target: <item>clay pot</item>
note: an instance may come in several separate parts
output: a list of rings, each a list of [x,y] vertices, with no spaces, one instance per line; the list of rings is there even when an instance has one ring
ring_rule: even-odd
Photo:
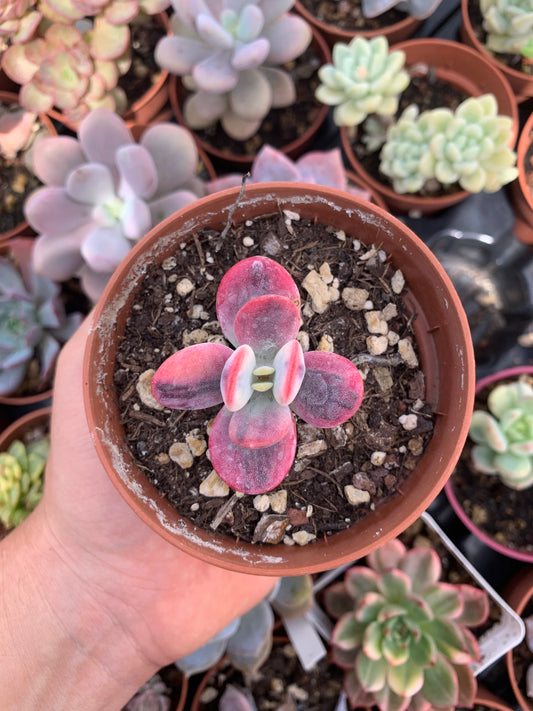
[[[18,439],[23,440],[25,433],[37,427],[45,426],[49,426],[51,414],[51,407],[44,407],[32,411],[20,416],[0,433],[0,452],[6,451],[12,442]]]
[[[30,234],[33,232],[26,221],[22,221],[10,230],[2,233],[0,233],[0,245],[5,244],[10,238],[23,233]],[[45,114],[38,114],[39,119],[47,131],[50,136],[58,135],[56,129],[49,115]],[[18,104],[18,94],[8,91],[0,91],[0,102],[6,105]]]
[[[520,135],[517,146],[517,159],[518,175],[517,179],[510,184],[510,193],[511,199],[516,215],[515,232],[518,239],[525,244],[533,244],[533,201],[532,186],[527,184],[526,175],[526,156],[533,142],[533,112],[526,121]]]
[[[533,568],[529,566],[522,569],[509,584],[504,592],[504,596],[509,604],[518,615],[522,614],[533,597]],[[520,687],[514,662],[514,650],[512,649],[506,653],[506,664],[510,683],[516,698],[520,706],[523,711],[533,711],[533,700],[524,695]]]
[[[404,50],[406,57],[406,67],[420,63],[435,67],[437,77],[472,96],[479,96],[486,93],[495,94],[499,113],[512,117],[515,130],[513,141],[514,146],[518,133],[518,110],[515,97],[506,79],[488,60],[470,48],[449,40],[428,38],[410,40],[396,44],[393,50]],[[462,201],[470,194],[466,191],[462,190],[452,194],[435,197],[423,197],[412,194],[398,194],[388,184],[378,181],[363,168],[353,152],[346,127],[340,127],[340,135],[343,149],[353,169],[362,176],[367,184],[380,193],[391,210],[400,213],[430,214],[449,207]]]
[[[514,711],[514,709],[502,700],[483,687],[479,686],[477,692],[475,699],[475,704],[483,707],[488,711]]]
[[[196,529],[161,496],[136,465],[125,444],[113,383],[115,355],[138,287],[150,261],[161,262],[174,252],[179,242],[192,239],[193,233],[205,227],[222,228],[237,199],[238,189],[226,190],[196,201],[162,222],[135,246],[115,272],[95,310],[95,322],[88,339],[84,361],[84,397],[89,426],[94,435],[96,449],[109,476],[120,493],[137,514],[165,539],[196,557],[231,570],[266,575],[293,575],[324,570],[365,555],[402,531],[424,511],[437,495],[450,475],[464,445],[472,412],[475,380],[473,351],[466,315],[446,273],[427,247],[407,227],[380,208],[346,193],[320,186],[295,183],[262,183],[249,186],[232,217],[235,223],[285,208],[299,211],[301,217],[314,219],[357,236],[362,242],[371,244],[377,239],[397,268],[401,269],[409,286],[405,301],[412,314],[416,339],[426,380],[426,398],[437,414],[433,438],[416,468],[402,486],[402,495],[381,505],[352,527],[329,538],[307,546],[261,545],[242,543],[221,534]]]
[[[471,47],[496,67],[506,78],[516,96],[518,102],[524,101],[533,95],[533,75],[528,75],[510,67],[501,62],[490,53],[478,38],[475,33],[470,19],[469,10],[469,4],[472,4],[472,0],[461,0],[461,13],[462,23],[460,29],[460,36],[462,41]]]
[[[200,139],[193,129],[189,129],[193,134],[197,143],[215,162],[226,170],[239,170],[244,171],[251,166],[256,154],[246,155],[233,153],[221,147],[215,146]],[[328,115],[328,106],[322,105],[313,121],[300,136],[279,149],[291,158],[296,158],[302,155],[312,143]],[[178,123],[189,128],[184,118],[182,107],[186,94],[180,78],[174,75],[169,76],[169,94],[171,107]],[[311,43],[321,58],[320,65],[330,62],[331,58],[330,50],[322,37],[315,29],[311,27],[313,36]]]
[[[459,490],[454,485],[453,475],[445,485],[444,489],[449,502],[455,513],[467,529],[483,543],[500,554],[511,558],[529,563],[533,563],[533,553],[512,549],[500,543],[480,529],[469,517],[463,508],[461,501],[461,495]],[[477,384],[475,390],[477,394],[489,386],[494,385],[501,380],[518,377],[521,374],[533,374],[533,366],[519,366],[513,368],[505,369],[481,379]],[[522,492],[524,496],[531,496],[531,489],[526,489]]]
[[[415,33],[422,23],[414,17],[408,16],[396,23],[373,30],[356,30],[352,31],[344,30],[333,25],[323,22],[315,15],[305,7],[305,4],[297,0],[295,1],[294,8],[308,23],[316,28],[331,48],[337,42],[349,43],[356,36],[362,36],[370,39],[376,36],[381,35],[387,38],[389,45],[408,39]]]

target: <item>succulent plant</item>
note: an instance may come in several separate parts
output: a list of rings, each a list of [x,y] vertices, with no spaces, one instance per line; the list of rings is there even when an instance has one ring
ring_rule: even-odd
[[[485,43],[488,50],[497,53],[521,53],[522,49],[530,42],[533,34],[533,3],[529,0],[480,0],[479,6],[483,17],[483,27],[487,34]]]
[[[141,687],[130,701],[125,706],[123,711],[169,711],[171,701],[168,695],[168,690],[165,684],[162,680],[159,674],[155,674]]]
[[[50,448],[49,437],[46,435],[30,442],[26,445],[20,440],[14,440],[5,452],[0,452],[0,520],[7,529],[15,528],[27,517],[39,502],[42,496],[43,488],[43,475]]]
[[[30,368],[37,364],[38,375],[36,385],[37,390],[49,387],[55,363],[61,344],[67,340],[81,322],[81,314],[77,313],[66,315],[60,296],[59,286],[50,280],[35,273],[32,264],[33,241],[29,240],[11,240],[9,248],[11,257],[0,257],[0,395],[6,396],[14,394],[22,386]]]
[[[362,11],[364,16],[368,18],[376,17],[393,8],[400,10],[417,19],[424,19],[430,16],[437,8],[441,4],[442,0],[362,0]]]
[[[183,83],[192,92],[184,103],[184,116],[192,129],[201,129],[213,125],[219,120],[225,132],[236,140],[244,140],[255,134],[270,109],[292,105],[297,97],[291,75],[280,66],[300,56],[310,43],[312,35],[310,27],[302,18],[287,12],[294,5],[294,0],[255,0],[249,3],[242,0],[172,0],[174,13],[171,17],[172,36],[161,38],[156,47],[155,57],[160,66],[183,79]]]
[[[533,485],[533,388],[528,382],[517,380],[512,382],[498,384],[490,392],[487,399],[488,410],[475,410],[472,415],[469,435],[475,444],[472,449],[472,461],[477,470],[485,473],[498,475],[503,483],[514,489],[523,489]]]
[[[152,378],[152,394],[161,405],[175,409],[201,409],[224,403],[213,423],[209,435],[209,453],[211,462],[219,477],[234,490],[250,494],[264,493],[276,487],[288,473],[296,452],[296,424],[290,408],[305,421],[317,427],[333,427],[349,419],[361,405],[363,390],[362,376],[352,362],[338,354],[319,351],[303,352],[297,337],[300,326],[300,298],[296,284],[285,269],[269,258],[257,256],[241,260],[226,273],[219,284],[216,302],[217,316],[224,336],[237,350],[220,343],[202,343],[186,347],[165,360]]]
[[[337,621],[332,636],[332,660],[345,670],[344,687],[352,706],[370,707],[374,704],[382,711],[427,711],[434,709],[450,711],[458,706],[472,707],[477,682],[468,664],[480,658],[477,641],[468,627],[483,623],[488,614],[488,598],[486,592],[469,585],[454,585],[440,582],[441,564],[436,551],[429,547],[416,547],[408,550],[398,538],[385,544],[367,557],[367,566],[357,565],[347,570],[343,582],[335,583],[325,591],[325,607]]]
[[[34,172],[44,184],[29,197],[25,205],[26,219],[39,234],[36,240],[33,263],[37,272],[59,282],[79,274],[85,292],[93,302],[97,300],[112,272],[134,244],[154,225],[181,207],[197,199],[204,192],[203,183],[195,177],[198,159],[195,143],[187,130],[174,124],[164,122],[147,128],[137,144],[124,121],[111,110],[101,108],[93,111],[82,120],[78,130],[78,138],[59,136],[43,139],[37,144],[34,154]]]
[[[23,42],[32,36],[38,25],[42,17],[41,13],[36,7],[37,3],[36,0],[4,0],[2,7],[0,7],[0,37],[8,37],[12,43]]]
[[[336,148],[328,151],[312,151],[305,154],[296,161],[292,160],[282,152],[266,143],[258,152],[252,164],[247,184],[275,181],[303,182],[322,185],[347,191],[370,200],[370,193],[360,188],[350,186],[348,183],[340,149]],[[237,187],[242,184],[243,175],[238,173],[232,173],[214,179],[206,184],[206,192],[210,194],[226,188]]]
[[[526,632],[525,641],[530,652],[533,653],[533,615],[524,618]],[[533,663],[530,663],[527,668],[525,676],[526,688],[526,692],[528,697],[533,699]]]
[[[405,53],[401,50],[390,51],[386,36],[379,36],[369,39],[357,35],[347,44],[339,42],[334,45],[332,55],[333,64],[324,64],[319,70],[319,78],[321,82],[315,93],[318,100],[326,105],[334,106],[333,117],[337,126],[356,126],[363,122],[365,118],[371,114],[390,116],[396,113],[398,106],[398,97],[410,83],[409,74],[403,69],[405,61]]]
[[[474,193],[482,191],[494,192],[517,177],[516,154],[510,147],[513,140],[513,123],[510,117],[497,114],[497,101],[491,93],[477,97],[471,97],[462,102],[455,111],[445,108],[431,109],[419,114],[416,105],[409,106],[397,121],[389,127],[385,143],[380,153],[380,171],[391,179],[396,192],[418,192],[428,181],[435,180],[442,185],[451,185],[457,183],[465,190]]]

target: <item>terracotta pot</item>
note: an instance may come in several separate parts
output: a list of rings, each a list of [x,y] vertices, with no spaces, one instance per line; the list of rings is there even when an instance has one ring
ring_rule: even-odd
[[[299,212],[302,217],[314,219],[357,236],[362,242],[371,244],[377,239],[396,266],[402,270],[409,288],[404,301],[414,316],[413,322],[426,382],[426,401],[432,404],[437,414],[433,438],[416,468],[402,486],[402,495],[378,507],[349,529],[307,546],[256,545],[239,542],[217,533],[197,530],[160,495],[135,464],[125,444],[113,384],[113,373],[117,342],[121,339],[134,297],[149,261],[161,262],[176,250],[176,245],[203,227],[223,227],[239,193],[238,189],[223,191],[194,202],[158,225],[134,248],[115,272],[95,310],[95,323],[87,342],[84,366],[84,396],[87,415],[98,453],[112,481],[124,498],[143,520],[168,541],[197,557],[226,568],[249,573],[291,575],[324,570],[365,555],[406,528],[432,502],[450,475],[464,445],[472,412],[475,380],[473,352],[468,323],[459,299],[444,270],[428,248],[402,223],[371,203],[357,199],[345,192],[314,185],[291,183],[262,183],[249,186],[232,218],[236,222],[277,211],[285,206]]]
[[[462,22],[460,30],[460,37],[463,42],[473,48],[481,55],[496,67],[506,78],[516,96],[518,102],[524,101],[533,95],[533,75],[529,75],[507,66],[494,57],[486,48],[478,38],[475,33],[471,22],[468,7],[472,4],[472,0],[461,0],[461,14]]]
[[[357,187],[370,193],[370,199],[372,203],[388,211],[388,207],[385,201],[382,196],[371,187],[365,183],[363,178],[352,171],[346,170],[346,176],[349,183],[353,183]]]
[[[2,233],[0,233],[0,245],[5,244],[10,238],[23,233],[30,234],[33,232],[26,221],[22,221],[10,230]],[[18,104],[18,95],[19,94],[7,91],[0,91],[0,102],[7,105]],[[49,115],[45,114],[38,114],[39,119],[51,136],[57,135],[56,129]]]
[[[487,546],[504,556],[529,563],[533,563],[533,553],[512,549],[500,543],[480,529],[469,517],[462,506],[460,493],[454,486],[453,475],[446,484],[444,488],[448,499],[455,513],[468,530]],[[533,366],[520,366],[512,368],[505,369],[481,379],[477,384],[475,390],[477,394],[488,386],[496,384],[500,380],[516,377],[521,374],[533,374]],[[526,496],[527,491],[532,491],[527,489],[523,491]]]
[[[160,69],[158,79],[153,84],[148,91],[135,101],[127,108],[122,117],[127,122],[142,124],[147,124],[151,122],[156,118],[167,103],[169,98],[169,74],[167,70]],[[77,122],[71,121],[65,118],[64,114],[60,111],[53,109],[48,112],[53,119],[58,121],[75,133],[79,125],[79,121]],[[164,12],[156,15],[157,20],[168,34],[170,26],[168,15]]]
[[[337,42],[349,43],[355,36],[362,36],[367,38],[371,38],[380,35],[385,36],[391,45],[409,38],[415,33],[422,23],[418,20],[410,16],[406,16],[403,20],[390,25],[384,26],[375,30],[356,30],[352,31],[344,30],[333,25],[323,22],[315,15],[305,7],[305,4],[296,0],[293,8],[310,24],[316,28],[324,38],[331,48]]]
[[[488,711],[514,711],[514,708],[510,706],[502,700],[483,687],[479,686],[477,692],[475,699],[475,704],[480,705]]]
[[[255,155],[244,155],[232,153],[200,139],[193,129],[189,129],[193,134],[199,146],[216,162],[226,169],[244,170],[251,166]],[[328,115],[329,108],[323,104],[319,110],[314,120],[300,136],[279,149],[291,158],[296,158],[302,155],[311,144]],[[174,75],[170,75],[169,82],[169,96],[172,109],[178,123],[189,128],[183,116],[182,106],[186,95],[180,78]],[[322,37],[315,29],[311,27],[313,35],[311,45],[315,47],[321,59],[321,65],[331,61],[330,50]]]
[[[529,566],[523,568],[508,585],[504,592],[505,598],[518,615],[522,614],[530,601],[533,597],[533,568]],[[508,674],[512,689],[519,704],[523,711],[533,711],[533,700],[526,696],[521,690],[514,663],[514,650],[512,649],[506,653],[506,662]]]
[[[434,66],[438,78],[472,96],[479,96],[486,93],[493,93],[497,99],[499,113],[509,116],[513,119],[514,128],[513,147],[518,134],[518,109],[515,97],[508,83],[501,73],[486,59],[472,49],[450,40],[427,38],[409,40],[395,45],[393,50],[404,50],[406,57],[406,67],[420,63]],[[343,149],[351,165],[375,191],[380,193],[391,210],[401,213],[415,212],[419,214],[430,214],[449,207],[464,200],[469,194],[465,189],[449,195],[434,197],[421,197],[416,195],[396,193],[388,184],[378,181],[363,168],[353,152],[346,127],[340,127],[340,133]]]
[[[533,112],[526,121],[520,135],[517,146],[517,159],[518,175],[517,179],[510,184],[510,194],[512,203],[516,214],[515,233],[518,239],[522,242],[528,244],[533,244],[533,196],[532,192],[533,186],[527,184],[526,175],[526,156],[533,142]]]
[[[23,415],[18,418],[7,427],[0,434],[0,452],[6,451],[12,442],[17,439],[23,439],[26,432],[34,428],[49,425],[52,410],[50,406],[34,410]]]

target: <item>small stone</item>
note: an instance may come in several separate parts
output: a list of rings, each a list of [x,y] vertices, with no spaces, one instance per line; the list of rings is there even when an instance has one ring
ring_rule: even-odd
[[[423,440],[421,436],[412,437],[408,442],[407,446],[410,452],[415,456],[419,456],[423,453],[424,449]]]
[[[402,359],[409,367],[416,368],[418,365],[418,359],[416,355],[412,344],[410,340],[406,338],[398,340],[398,351]]]
[[[330,284],[333,280],[333,277],[329,263],[325,262],[320,266],[319,271],[320,276],[326,284]]]
[[[159,403],[154,397],[152,393],[151,386],[152,379],[155,373],[155,369],[148,369],[140,375],[136,384],[136,390],[142,403],[147,407],[157,410],[163,410],[164,406]]]
[[[158,464],[165,465],[169,463],[170,462],[170,458],[168,454],[164,452],[162,452],[157,454],[155,458]]]
[[[308,700],[309,696],[308,692],[306,690],[294,683],[293,683],[288,686],[287,690],[290,696],[297,701],[304,702]]]
[[[388,325],[386,321],[383,317],[381,311],[370,311],[365,313],[365,317],[367,325],[368,332],[372,334],[381,335],[386,335],[388,332]]]
[[[381,355],[387,351],[388,345],[388,340],[386,336],[377,336],[373,335],[366,338],[367,349],[370,355]]]
[[[370,501],[370,492],[360,489],[359,489],[352,485],[347,485],[344,487],[344,491],[346,498],[350,504],[355,505],[359,505],[367,503]]]
[[[283,540],[287,526],[289,525],[289,517],[275,514],[267,514],[265,513],[258,522],[254,531],[253,538],[253,543],[261,543],[278,544]]]
[[[383,308],[382,313],[383,318],[387,321],[389,321],[397,316],[398,312],[396,304],[390,303]]]
[[[339,241],[344,242],[346,241],[346,234],[344,230],[338,230],[335,234],[336,237]]]
[[[296,532],[292,534],[292,538],[296,544],[302,546],[306,545],[312,541],[316,539],[316,535],[305,530],[301,530]]]
[[[229,488],[227,484],[221,480],[215,470],[212,470],[210,474],[202,481],[199,487],[199,493],[204,496],[209,497],[226,497],[229,493]]]
[[[184,297],[191,293],[195,287],[192,281],[188,278],[183,278],[177,283],[176,287],[176,291],[180,297]]]
[[[266,254],[272,257],[276,256],[282,250],[282,245],[280,241],[275,233],[271,232],[267,236],[263,242],[262,246]]]
[[[381,451],[376,451],[371,454],[370,460],[371,462],[374,466],[381,466],[384,462],[386,457],[386,453]]]
[[[399,334],[393,331],[389,331],[387,334],[387,338],[390,345],[393,346],[399,343],[400,338]]]
[[[263,513],[269,509],[270,504],[270,500],[268,495],[264,494],[262,495],[258,495],[253,498],[253,505],[256,510]]]
[[[360,259],[363,261],[368,261],[374,258],[378,254],[378,250],[374,247],[371,247],[371,248],[362,255],[361,255]]]
[[[331,437],[333,441],[333,445],[334,449],[338,449],[342,448],[346,445],[348,438],[346,431],[343,427],[339,425],[334,427],[329,430]]]
[[[208,686],[202,691],[200,699],[203,704],[209,704],[215,701],[218,695],[218,692],[216,688],[211,686]]]
[[[391,285],[392,289],[395,294],[400,294],[403,289],[405,285],[405,280],[403,274],[401,270],[397,270],[393,275],[391,281]]]
[[[269,495],[270,506],[275,513],[281,514],[286,512],[287,506],[287,490],[281,490],[276,492]]]
[[[315,441],[303,444],[298,447],[297,458],[300,459],[304,457],[313,457],[318,455],[327,449],[327,443],[323,440],[315,440]]]
[[[285,687],[282,679],[274,677],[270,681],[270,687],[272,691],[278,695],[282,693]]]
[[[190,509],[193,512],[195,512],[199,510],[200,509],[200,505],[198,502],[194,502],[196,503],[191,504]]]
[[[306,525],[308,522],[306,511],[299,509],[294,508],[290,508],[287,512],[291,525],[295,527]]]
[[[286,535],[285,535],[283,539],[283,544],[289,546],[294,546],[295,544],[295,543],[290,536]]]
[[[284,208],[283,213],[289,220],[295,221],[299,221],[300,219],[300,215],[294,211],[289,210]]]
[[[320,275],[313,268],[306,276],[302,282],[302,286],[308,293],[311,298],[312,309],[317,313],[323,313],[327,310],[329,303],[336,301],[339,297],[339,291],[335,287],[329,286]]]
[[[301,331],[296,335],[296,340],[299,342],[303,352],[308,352],[310,347],[310,340],[309,335],[306,331]]]
[[[252,238],[249,236],[245,236],[242,241],[243,245],[246,247],[251,247],[255,244],[253,238]]]
[[[203,343],[208,342],[209,334],[206,330],[202,329],[195,329],[191,331],[185,330],[182,337],[182,343],[184,347],[195,344],[199,343]]]
[[[176,442],[171,445],[168,454],[171,460],[178,464],[181,468],[186,469],[191,467],[193,463],[193,456],[189,447],[186,443]]]
[[[370,495],[374,495],[376,493],[377,489],[375,482],[369,477],[367,473],[363,472],[358,472],[353,475],[352,480],[353,486],[357,489],[368,491]]]
[[[176,266],[177,263],[175,257],[169,257],[164,260],[163,259],[162,266],[161,264],[163,270],[168,271],[172,269]]]
[[[207,447],[207,443],[205,439],[199,435],[199,430],[196,429],[187,434],[185,438],[188,445],[194,457],[198,457],[202,455],[206,451]]]
[[[192,319],[200,319],[205,321],[209,319],[209,315],[204,309],[203,304],[193,304],[187,311],[187,316]]]
[[[350,287],[345,287],[342,292],[342,298],[344,303],[348,309],[356,311],[363,310],[367,301],[370,293],[365,289]]]
[[[394,385],[394,381],[391,372],[388,368],[382,367],[377,367],[373,369],[374,376],[381,392],[386,392],[390,390]]]
[[[327,334],[323,334],[319,343],[315,350],[330,353],[334,353],[334,347],[333,338]]]
[[[409,431],[416,429],[418,421],[417,414],[404,414],[399,417],[398,420],[404,430]]]

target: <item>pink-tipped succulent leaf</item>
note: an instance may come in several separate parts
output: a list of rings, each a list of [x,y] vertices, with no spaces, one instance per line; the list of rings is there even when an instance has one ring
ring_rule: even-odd
[[[226,346],[208,343],[187,347],[167,359],[159,368],[152,381],[152,391],[156,399],[166,407],[191,409],[208,407],[223,401],[225,405],[215,419],[209,437],[209,451],[212,464],[219,477],[235,490],[250,494],[262,493],[276,487],[287,474],[294,459],[296,444],[296,425],[288,405],[297,404],[294,411],[311,424],[328,427],[336,426],[352,416],[362,401],[362,379],[354,364],[341,356],[329,353],[304,354],[296,337],[300,326],[299,295],[295,282],[283,267],[266,257],[251,257],[238,263],[228,271],[221,281],[217,296],[217,315],[224,334],[237,348],[233,351]],[[317,396],[310,391],[318,387]],[[308,363],[311,370],[307,379]]]

